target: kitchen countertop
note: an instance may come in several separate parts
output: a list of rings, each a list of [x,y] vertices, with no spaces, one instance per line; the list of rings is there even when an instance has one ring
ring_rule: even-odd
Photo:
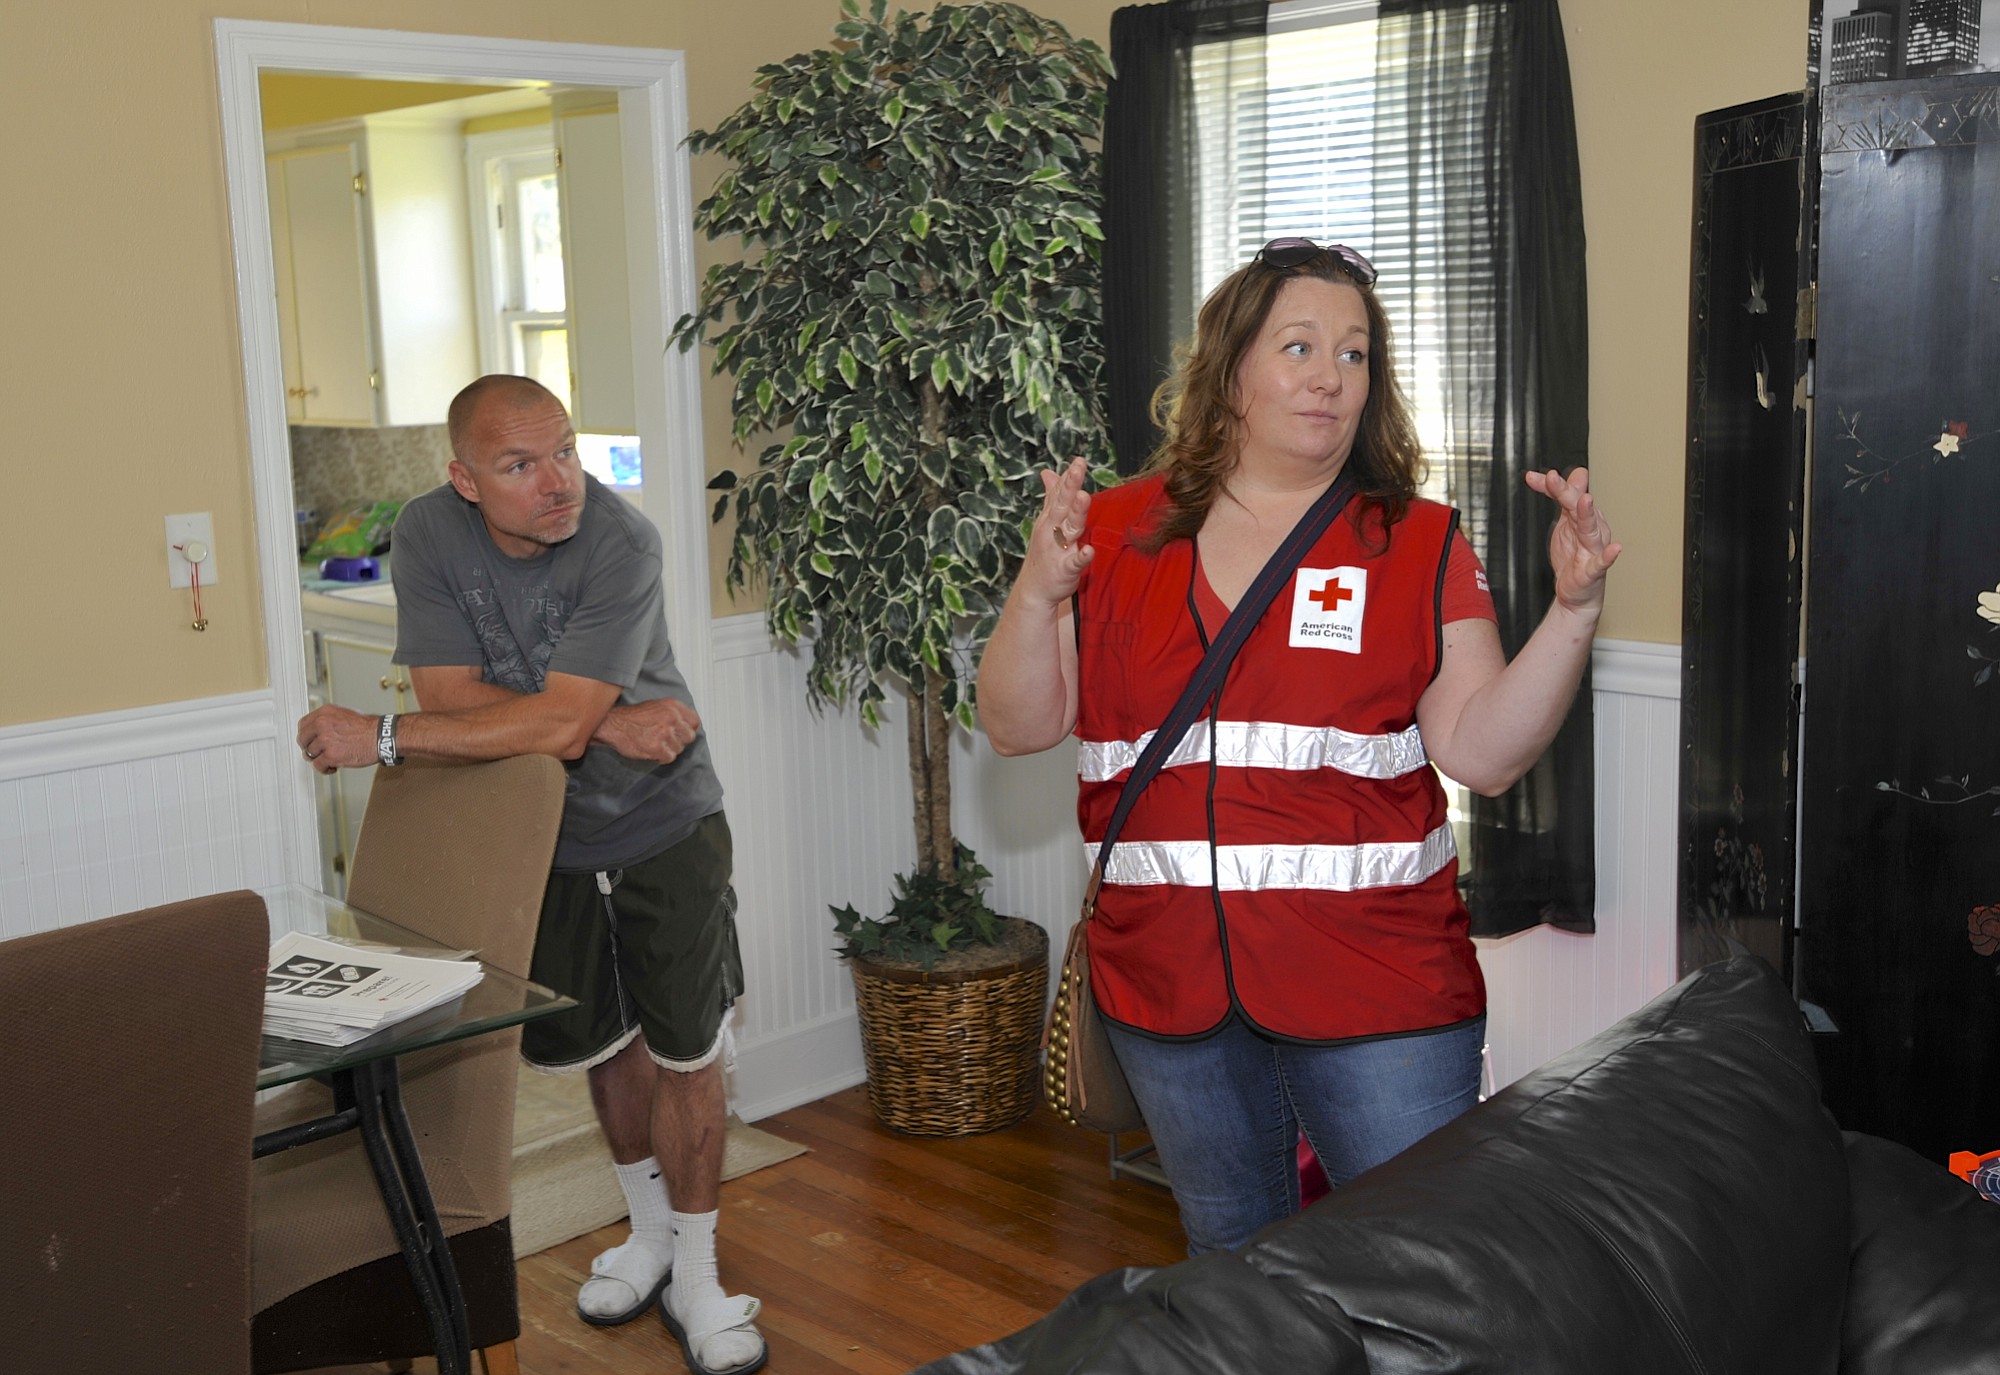
[[[315,564],[301,564],[301,610],[308,616],[330,617],[394,628],[397,622],[393,583],[388,578],[387,560],[383,559],[384,577],[377,581],[349,583],[320,578]]]

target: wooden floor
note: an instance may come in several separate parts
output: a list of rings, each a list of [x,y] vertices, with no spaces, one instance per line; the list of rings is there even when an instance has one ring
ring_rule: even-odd
[[[861,1086],[756,1124],[811,1149],[808,1154],[724,1184],[718,1239],[723,1282],[730,1291],[759,1295],[773,1375],[903,1372],[937,1356],[1010,1333],[1042,1316],[1083,1279],[1119,1266],[1169,1264],[1186,1254],[1170,1195],[1149,1183],[1108,1179],[1105,1137],[1061,1124],[1043,1106],[1017,1127],[981,1136],[942,1141],[897,1135],[875,1122]],[[623,1222],[521,1261],[519,1271],[523,1332],[518,1347],[521,1375],[655,1375],[684,1369],[677,1345],[653,1315],[615,1329],[590,1328],[574,1316],[574,1297],[593,1255],[625,1238]]]

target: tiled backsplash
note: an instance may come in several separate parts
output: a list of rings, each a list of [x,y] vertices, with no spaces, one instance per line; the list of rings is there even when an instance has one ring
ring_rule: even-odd
[[[322,524],[350,506],[364,502],[404,501],[445,481],[450,452],[445,425],[370,428],[291,425],[290,438],[295,505],[315,509]]]

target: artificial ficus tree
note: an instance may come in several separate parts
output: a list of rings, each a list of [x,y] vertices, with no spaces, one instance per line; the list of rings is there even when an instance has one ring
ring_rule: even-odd
[[[732,165],[697,211],[696,224],[712,238],[739,236],[745,256],[707,271],[696,312],[677,327],[683,348],[705,334],[717,370],[732,373],[735,441],[766,440],[754,468],[717,475],[716,521],[735,510],[728,585],[767,584],[769,629],[788,644],[812,637],[809,689],[814,704],[854,702],[873,726],[890,685],[906,693],[920,873],[954,876],[949,774],[951,728],[973,726],[972,673],[1019,565],[1041,493],[1037,471],[1081,454],[1096,468],[1107,467],[1099,279],[1098,152],[1108,66],[1101,49],[1013,3],[943,4],[927,14],[886,14],[886,0],[844,0],[834,44],[760,69],[754,98],[715,128],[689,136],[692,150],[721,153]]]

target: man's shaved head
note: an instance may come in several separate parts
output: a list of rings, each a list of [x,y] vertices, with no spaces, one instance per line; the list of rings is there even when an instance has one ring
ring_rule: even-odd
[[[482,412],[490,406],[516,411],[529,410],[548,404],[561,405],[560,399],[540,382],[524,376],[504,374],[489,374],[479,378],[462,389],[451,402],[447,416],[448,439],[454,456],[463,461],[468,459],[467,440]]]

